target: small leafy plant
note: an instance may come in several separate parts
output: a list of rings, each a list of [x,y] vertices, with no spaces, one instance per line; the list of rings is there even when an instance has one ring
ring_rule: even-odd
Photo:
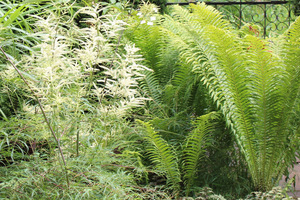
[[[197,178],[201,177],[201,175],[197,174],[198,170],[198,165],[202,160],[205,155],[205,149],[209,143],[208,136],[210,132],[214,130],[215,121],[218,117],[218,113],[213,112],[206,115],[201,116],[196,119],[194,123],[194,128],[187,136],[185,141],[181,145],[182,148],[177,148],[172,146],[159,135],[153,128],[149,122],[145,122],[139,121],[145,128],[145,135],[144,137],[148,143],[147,148],[150,160],[154,163],[157,169],[167,177],[167,183],[174,192],[175,195],[178,195],[181,190],[181,183],[184,182],[186,194],[189,195],[190,191],[193,186],[193,181]]]

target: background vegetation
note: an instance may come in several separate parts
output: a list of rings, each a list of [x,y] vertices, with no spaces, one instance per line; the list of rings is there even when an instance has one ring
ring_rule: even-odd
[[[293,163],[299,150],[300,88],[300,40],[300,17],[284,33],[272,38],[261,39],[246,24],[239,30],[222,17],[222,13],[205,4],[191,5],[187,8],[176,6],[170,7],[167,14],[160,14],[165,9],[153,4],[147,4],[136,1],[98,1],[7,1],[0,2],[0,43],[1,47],[0,68],[0,198],[7,199],[176,199],[182,198],[203,199],[278,199],[289,198],[287,194],[291,180],[286,188],[276,188],[278,181]]]

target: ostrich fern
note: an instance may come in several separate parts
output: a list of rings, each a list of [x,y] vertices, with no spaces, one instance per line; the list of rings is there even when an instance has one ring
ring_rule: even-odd
[[[180,148],[176,148],[170,144],[159,135],[159,133],[154,130],[151,123],[147,122],[137,121],[145,127],[145,133],[144,137],[147,142],[147,149],[149,156],[150,160],[155,164],[158,169],[166,175],[168,185],[172,188],[175,193],[180,192],[180,184],[184,179],[184,184],[187,195],[189,194],[190,190],[193,185],[195,179],[199,176],[198,172],[199,168],[199,164],[205,156],[205,148],[209,145],[208,134],[214,130],[216,124],[215,122],[219,115],[217,112],[213,112],[201,116],[196,119],[193,124],[194,125],[193,129],[187,136],[183,143],[181,142]],[[178,164],[182,163],[182,167]],[[179,162],[180,160],[183,162]]]
[[[148,147],[149,157],[153,163],[155,163],[157,168],[161,171],[166,174],[167,180],[167,184],[175,191],[179,191],[180,186],[179,184],[181,181],[179,169],[177,159],[174,152],[171,147],[153,128],[149,122],[145,122],[139,121],[145,128],[146,135],[145,138],[148,143],[149,143]]]
[[[300,75],[300,17],[296,21],[283,36],[267,41],[247,34],[241,38],[238,31],[234,30],[228,21],[224,20],[218,11],[204,4],[190,5],[191,12],[184,8],[175,5],[171,12],[171,16],[166,16],[162,25],[162,32],[169,36],[170,44],[179,50],[182,60],[193,66],[194,72],[198,73],[203,83],[208,89],[211,97],[217,104],[226,118],[227,123],[233,132],[240,147],[246,159],[256,189],[264,191],[272,188],[282,176],[283,172],[295,157],[296,145],[296,136],[289,126],[291,113],[299,97],[300,85],[299,79]]]
[[[207,134],[213,131],[214,131],[215,125],[216,125],[214,121],[214,120],[218,118],[218,114],[216,112],[212,112],[210,113],[199,117],[195,120],[194,125],[195,127],[188,136],[184,146],[183,155],[183,163],[184,161],[183,169],[185,172],[184,176],[186,183],[186,194],[188,195],[191,188],[195,179],[197,176],[198,165],[200,161],[204,158],[205,149],[209,144],[207,136]]]
[[[128,29],[125,32],[126,37],[130,40],[135,43],[137,47],[141,49],[141,52],[145,59],[143,64],[154,71],[152,72],[146,72],[146,77],[141,83],[141,89],[144,94],[152,99],[149,103],[148,107],[152,114],[158,117],[169,118],[176,116],[180,113],[185,113],[189,115],[193,114],[200,115],[208,113],[203,111],[206,106],[206,103],[204,99],[205,88],[199,86],[199,78],[193,72],[193,66],[188,63],[182,61],[179,55],[180,51],[170,43],[170,40],[166,37],[165,33],[161,31],[160,25],[163,23],[162,16],[155,14],[153,6],[145,4],[137,15],[132,17],[132,22]],[[148,25],[147,23],[151,17],[156,19],[153,25]]]

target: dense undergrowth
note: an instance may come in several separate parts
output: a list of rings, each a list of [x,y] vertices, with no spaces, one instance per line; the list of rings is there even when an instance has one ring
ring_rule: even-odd
[[[299,149],[299,117],[300,55],[299,48],[300,18],[281,36],[264,40],[255,36],[247,24],[240,30],[236,30],[214,9],[203,4],[191,5],[190,10],[176,6],[171,8],[169,14],[161,15],[158,7],[152,4],[144,4],[138,8],[130,2],[57,1],[0,2],[0,43],[1,47],[0,68],[0,199],[240,199],[288,199],[289,183],[286,188],[272,188],[278,185],[278,181],[292,164]]]

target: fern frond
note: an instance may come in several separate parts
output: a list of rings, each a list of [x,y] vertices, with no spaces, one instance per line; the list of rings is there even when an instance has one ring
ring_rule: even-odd
[[[281,137],[281,143],[274,144],[278,148],[282,148],[283,144],[288,143],[292,146],[294,141],[299,139],[296,132],[297,128],[299,131],[299,124],[300,123],[296,122],[295,131],[290,128],[290,123],[296,119],[297,122],[297,117],[294,112],[299,105],[300,91],[300,16],[295,21],[285,33],[275,41],[275,45],[277,43],[280,49],[275,47],[274,52],[280,51],[277,54],[285,71],[285,76],[281,77],[282,83],[282,104],[280,108],[279,117],[278,124],[281,124],[275,130],[278,134],[280,140]],[[291,148],[287,146],[284,151],[281,152],[280,159],[278,159],[277,166],[282,174],[286,167],[285,163],[292,163],[295,159],[295,147]]]
[[[161,41],[161,37],[159,29],[157,26],[149,26],[145,24],[141,24],[136,27],[132,27],[127,30],[125,34],[127,38],[128,38],[139,48],[145,60],[145,65],[146,65],[151,69],[155,71],[159,70],[157,66],[159,61],[158,55],[159,55],[157,50],[161,48],[161,45],[163,45],[163,42]]]
[[[150,100],[148,103],[151,113],[157,116],[165,116],[164,109],[161,109],[162,105],[163,104],[161,99],[162,91],[161,85],[160,85],[157,77],[155,73],[148,71],[147,72],[146,70],[144,79],[140,82],[140,85],[141,91],[145,97],[150,98]]]
[[[179,183],[181,182],[180,174],[178,166],[176,154],[175,153],[166,141],[156,132],[155,131],[149,122],[145,122],[138,120],[136,121],[141,124],[145,128],[145,132],[146,132],[145,138],[149,145],[147,148],[148,148],[149,156],[150,160],[154,163],[159,170],[166,174],[167,180],[167,184],[171,186],[173,190],[178,191],[180,187]]]
[[[213,131],[215,123],[214,120],[218,118],[218,114],[215,112],[211,112],[211,113],[198,117],[194,123],[195,128],[192,131],[188,136],[186,142],[184,146],[184,151],[183,158],[184,162],[183,169],[185,173],[184,177],[185,179],[187,194],[188,195],[190,188],[191,187],[196,176],[198,164],[204,156],[206,146],[208,145],[207,136],[211,131]]]
[[[218,10],[211,6],[206,6],[206,4],[204,3],[200,3],[196,4],[191,4],[190,6],[192,10],[193,16],[193,20],[204,25],[212,25],[218,28],[229,30],[231,29],[231,26],[228,20],[223,19],[223,17],[222,13],[218,11]]]
[[[257,161],[260,168],[259,182],[262,183],[262,179],[267,180],[267,185],[273,185],[271,183],[274,170],[270,170],[270,168],[274,168],[274,159],[279,157],[280,151],[274,151],[274,147],[280,148],[286,140],[286,132],[279,132],[275,135],[273,131],[277,129],[279,123],[281,123],[279,114],[281,111],[283,102],[285,97],[283,96],[285,88],[285,77],[287,77],[284,67],[282,67],[279,58],[272,53],[269,49],[266,42],[256,37],[249,35],[245,37],[245,43],[248,47],[251,46],[248,50],[249,65],[248,66],[251,87],[252,101],[251,100],[253,114],[252,125],[254,129],[257,141],[255,144],[257,147]]]
[[[282,52],[281,58],[282,58],[286,69],[289,74],[289,78],[288,85],[285,87],[289,88],[286,95],[290,96],[290,98],[285,98],[289,101],[287,101],[288,105],[293,105],[292,102],[297,97],[295,96],[300,95],[299,87],[300,81],[300,17],[298,17],[295,21],[285,33],[283,36],[282,40],[284,41],[282,47],[283,51]]]
[[[188,65],[189,64],[182,63],[182,64],[178,66],[172,82],[177,88],[176,94],[177,94],[181,101],[179,101],[179,104],[181,104],[181,107],[187,107],[190,99],[192,95],[192,91],[195,83],[196,83],[195,79],[197,79],[197,77],[192,71],[192,66]]]

